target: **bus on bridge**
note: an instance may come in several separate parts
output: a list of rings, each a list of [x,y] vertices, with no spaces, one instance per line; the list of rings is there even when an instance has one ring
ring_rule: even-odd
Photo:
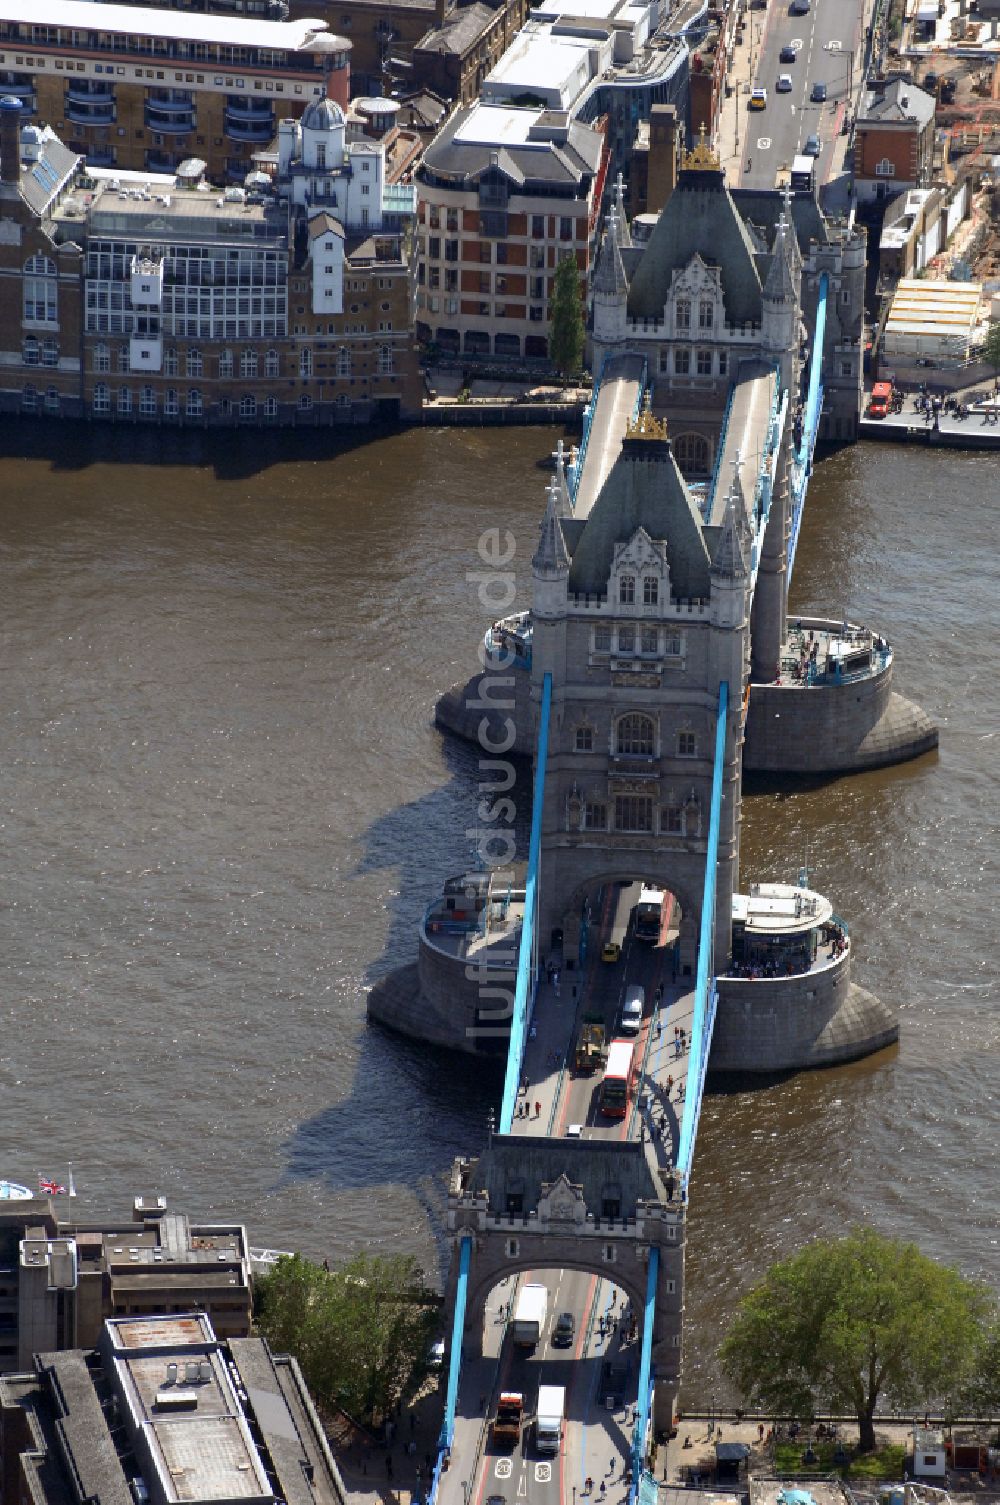
[[[659,943],[665,897],[665,891],[654,887],[643,886],[635,909],[635,934],[637,939],[649,942],[654,945]]]
[[[634,1042],[622,1039],[612,1041],[608,1051],[608,1057],[600,1092],[600,1112],[607,1117],[623,1119],[626,1114],[632,1077]]]

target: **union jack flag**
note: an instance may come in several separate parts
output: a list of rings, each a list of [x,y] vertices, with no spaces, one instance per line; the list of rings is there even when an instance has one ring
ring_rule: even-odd
[[[39,1189],[42,1194],[49,1195],[58,1195],[65,1194],[67,1190],[66,1186],[52,1179],[39,1176]]]

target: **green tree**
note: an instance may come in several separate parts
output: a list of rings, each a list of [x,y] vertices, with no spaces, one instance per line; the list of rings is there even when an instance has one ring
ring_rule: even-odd
[[[993,368],[995,377],[1000,376],[1000,322],[991,323],[984,342],[984,356]]]
[[[984,1328],[976,1354],[971,1375],[959,1398],[960,1409],[980,1416],[993,1417],[1000,1414],[1000,1315]]]
[[[310,1390],[320,1405],[339,1405],[355,1418],[375,1425],[425,1376],[427,1351],[438,1322],[436,1298],[427,1289],[414,1260],[407,1256],[371,1257],[362,1255],[332,1272],[297,1255],[280,1259],[272,1272],[258,1279],[255,1290],[255,1315],[259,1331],[276,1351],[290,1352],[298,1359]]]
[[[821,1406],[833,1411],[848,1409],[857,1417],[862,1452],[875,1449],[874,1416],[880,1400],[899,1408],[923,1407],[935,1399],[954,1396],[971,1370],[992,1307],[985,1290],[921,1253],[916,1247],[864,1230],[855,1230],[842,1240],[816,1241],[771,1267],[763,1281],[740,1301],[720,1351],[723,1367],[747,1401],[774,1414],[810,1418]]]
[[[549,349],[551,361],[557,370],[563,375],[580,370],[584,341],[584,328],[581,305],[581,288],[579,271],[575,257],[567,255],[560,260],[553,279],[553,289],[549,309],[550,326]]]

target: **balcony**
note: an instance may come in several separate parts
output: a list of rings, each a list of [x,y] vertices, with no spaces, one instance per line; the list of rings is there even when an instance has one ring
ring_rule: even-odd
[[[225,134],[231,139],[237,141],[243,141],[255,144],[268,144],[274,136],[274,125],[271,119],[261,121],[256,124],[244,123],[234,123],[227,113],[224,125]]]
[[[615,753],[610,756],[608,766],[610,775],[620,778],[657,780],[660,774],[660,757],[653,755]]]
[[[261,122],[266,120],[269,125],[273,124],[273,103],[267,99],[252,99],[233,98],[227,96],[226,111],[227,118],[252,122]]]
[[[116,112],[114,104],[108,105],[82,105],[67,100],[64,107],[66,118],[75,124],[94,127],[114,125],[116,118]]]
[[[112,106],[116,103],[114,86],[110,84],[89,83],[84,80],[75,80],[67,85],[66,98],[67,103],[83,105],[99,105]]]
[[[147,129],[158,134],[167,135],[187,135],[195,130],[195,120],[193,111],[189,116],[179,119],[165,119],[153,114],[147,110],[145,118]]]

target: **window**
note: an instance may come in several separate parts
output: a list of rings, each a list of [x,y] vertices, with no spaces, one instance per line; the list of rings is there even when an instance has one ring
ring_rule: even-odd
[[[592,726],[581,724],[575,728],[575,752],[592,752],[594,743],[594,735]]]
[[[677,749],[679,757],[695,757],[697,753],[697,740],[694,732],[687,730],[678,731],[677,740]]]
[[[325,169],[326,165],[326,147],[325,143],[317,143],[315,148],[316,152],[316,167],[320,169]]]
[[[54,368],[58,366],[59,360],[59,347],[57,342],[53,339],[47,339],[43,342],[42,351],[42,363],[43,367]]]
[[[313,398],[308,394],[301,394],[298,399],[297,404],[298,410],[302,412],[308,412],[312,410],[313,406]]]
[[[531,221],[531,236],[533,240],[545,239],[545,219],[543,215],[533,215]]]
[[[647,833],[652,831],[653,813],[652,796],[634,795],[618,795],[615,801],[615,829],[621,832]]]
[[[643,603],[647,606],[658,605],[658,598],[659,580],[654,576],[643,576]]]
[[[610,652],[611,646],[611,631],[608,626],[595,627],[593,647],[595,652],[602,653],[606,653]]]
[[[55,262],[46,256],[38,254],[28,258],[24,264],[23,289],[23,320],[38,323],[56,323],[58,310],[57,295],[57,267]]]
[[[620,718],[616,725],[616,750],[619,754],[651,756],[654,752],[655,742],[655,723],[651,717],[637,713],[630,713]]]
[[[241,351],[240,363],[241,378],[246,379],[256,378],[258,371],[258,359],[256,351],[249,349]]]
[[[682,641],[679,635],[674,634],[667,637],[665,642],[664,651],[667,656],[680,657],[682,652]]]
[[[240,400],[240,415],[241,419],[251,419],[257,416],[257,398],[252,394],[244,394]]]
[[[458,220],[458,212],[457,208],[452,207],[446,209],[446,222],[445,227],[448,232],[453,234],[458,232],[459,227]]]
[[[306,348],[300,351],[299,360],[299,374],[301,379],[308,379],[312,377],[313,373],[313,355],[310,349]]]
[[[393,351],[391,347],[383,345],[378,347],[376,362],[376,372],[381,375],[390,374],[393,370]]]
[[[118,349],[117,356],[117,369],[119,373],[128,373],[130,370],[130,353],[128,345],[123,345]]]
[[[351,374],[352,364],[350,349],[342,346],[337,352],[335,372],[338,378],[349,378]]]
[[[698,349],[696,356],[696,368],[698,376],[711,376],[713,367],[712,351],[709,349]]]
[[[22,356],[23,364],[30,366],[37,366],[40,362],[40,349],[38,340],[33,336],[29,336],[24,339],[22,349]]]
[[[126,388],[119,388],[118,393],[117,407],[119,415],[130,415],[132,410],[132,394],[130,389]]]
[[[849,361],[842,361],[840,366],[842,378],[850,378],[853,370],[852,363]]]
[[[509,1259],[517,1259],[519,1256],[519,1240],[511,1238],[506,1241],[505,1257]]]
[[[444,260],[451,262],[457,262],[459,259],[459,243],[457,239],[446,239],[444,243]]]
[[[270,395],[265,399],[264,406],[264,417],[271,419],[277,417],[278,413],[278,402],[276,397]]]
[[[23,388],[21,398],[21,407],[23,411],[30,412],[35,412],[38,408],[38,393],[35,387],[31,385],[28,385]]]
[[[139,410],[140,415],[144,417],[151,417],[156,415],[157,409],[157,397],[153,388],[145,385],[140,391]]]
[[[110,348],[105,344],[102,343],[95,346],[93,352],[93,368],[95,372],[104,373],[110,372],[111,366]]]
[[[619,584],[619,602],[622,604],[634,604],[635,600],[635,588],[636,584],[635,577],[629,574],[625,574],[620,577]]]
[[[572,217],[560,216],[559,229],[559,238],[563,241],[568,241],[572,239],[574,234],[574,221]]]
[[[659,636],[657,628],[644,627],[641,632],[640,647],[640,652],[644,655],[656,655],[658,651],[658,640]]]
[[[586,802],[583,811],[583,821],[584,829],[602,831],[606,829],[607,819],[607,813],[605,804],[601,802]]]
[[[673,449],[678,466],[685,475],[694,474],[709,474],[709,442],[701,435],[690,432],[678,435],[674,442]]]
[[[220,378],[232,378],[234,367],[233,355],[231,351],[223,351],[218,358],[218,374]]]
[[[661,834],[682,834],[683,828],[682,810],[679,804],[672,803],[663,807],[661,811]]]
[[[199,377],[203,375],[203,357],[201,352],[193,348],[188,350],[186,358],[186,373],[188,377]]]
[[[106,414],[110,412],[111,406],[110,388],[105,383],[97,383],[94,388],[92,403],[93,413],[98,414]]]
[[[187,392],[186,403],[186,415],[189,417],[201,417],[203,413],[203,398],[200,389],[191,389]]]
[[[676,348],[674,351],[674,368],[675,374],[682,375],[690,374],[690,351],[686,348]]]
[[[635,645],[635,629],[630,626],[623,626],[618,629],[617,638],[617,650],[619,654],[624,655],[633,654]]]
[[[168,388],[165,394],[164,401],[164,415],[168,417],[174,417],[178,416],[179,408],[179,402],[177,389],[172,388]]]
[[[699,304],[699,328],[705,330],[714,328],[714,306],[712,302],[703,299]]]
[[[279,374],[279,356],[277,350],[269,349],[265,355],[265,376],[269,378],[276,378]]]
[[[876,164],[875,172],[877,176],[886,177],[891,177],[895,175],[895,164],[886,157]]]
[[[728,367],[728,352],[723,349],[718,352],[718,371],[719,375],[726,375]]]
[[[675,306],[675,327],[679,330],[689,330],[691,325],[691,305],[689,301],[685,299],[678,299]]]

